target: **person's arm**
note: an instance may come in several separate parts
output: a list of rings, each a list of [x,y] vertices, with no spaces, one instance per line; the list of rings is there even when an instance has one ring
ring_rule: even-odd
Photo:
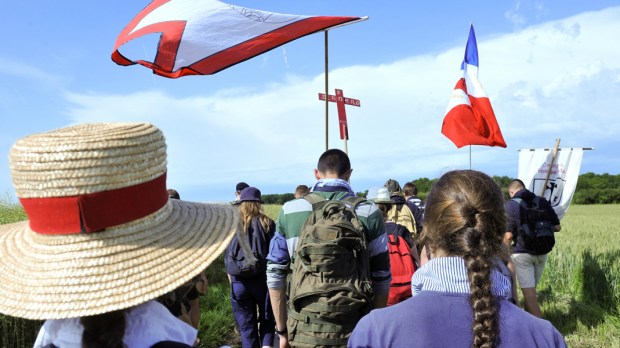
[[[519,302],[517,287],[517,283],[515,269],[514,265],[510,256],[512,252],[512,246],[513,232],[505,232],[503,240],[504,240],[504,246],[506,250],[502,257],[502,261],[506,266],[510,273],[511,282],[512,298],[514,302],[517,306]]]
[[[507,264],[507,268],[508,268],[511,274],[511,280],[512,296],[514,303],[514,304],[519,305],[519,300],[517,288],[517,282],[514,264],[513,264],[512,260],[509,260]]]
[[[512,242],[514,237],[512,232],[508,231],[504,233],[503,241],[510,255],[512,248]]]
[[[368,251],[370,259],[370,268],[372,285],[374,292],[374,298],[373,302],[374,308],[381,308],[386,306],[388,297],[391,280],[391,275],[389,255],[387,247],[388,241],[383,218],[380,211],[376,205],[372,204],[368,206],[368,217],[366,221],[368,232]]]
[[[388,296],[389,298],[389,292],[377,292],[379,293],[375,293],[373,300],[373,308],[375,309],[379,308],[383,308],[387,306]]]
[[[282,209],[276,225],[276,232],[270,242],[267,258],[267,286],[269,290],[270,300],[276,323],[276,330],[283,331],[286,329],[287,315],[287,305],[286,280],[290,267],[290,256],[284,233],[284,228],[283,226],[284,218]],[[286,348],[290,347],[288,343],[288,333],[279,335],[280,348]]]
[[[195,329],[199,329],[200,313],[200,298],[197,298],[192,300],[188,300],[190,309],[189,313],[188,313],[191,324]]]
[[[551,222],[554,226],[554,232],[558,232],[561,230],[561,226],[560,221],[555,211],[551,206],[549,202],[544,198],[540,197],[540,205],[541,203],[543,209],[545,209]]]
[[[280,348],[286,348],[290,347],[288,340],[288,332],[286,332],[287,326],[286,324],[287,320],[287,307],[286,294],[285,289],[269,289],[269,294],[272,308],[274,316],[276,323],[276,330],[285,333],[279,334],[279,340]]]

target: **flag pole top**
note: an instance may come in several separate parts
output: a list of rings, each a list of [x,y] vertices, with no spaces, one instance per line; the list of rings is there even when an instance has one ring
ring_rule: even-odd
[[[369,18],[369,16],[363,16],[365,17],[360,17],[359,19],[351,21],[334,26],[330,27],[326,29],[323,29],[323,31],[327,32],[333,29],[339,28],[345,26],[352,24],[353,24],[368,20]]]

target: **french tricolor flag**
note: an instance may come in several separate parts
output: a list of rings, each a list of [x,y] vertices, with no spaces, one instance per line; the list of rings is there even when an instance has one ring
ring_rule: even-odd
[[[474,29],[472,24],[470,31],[463,61],[461,67],[462,76],[457,83],[448,104],[442,127],[442,133],[447,137],[459,148],[468,145],[500,146],[506,148],[506,144],[494,114],[491,104],[478,79],[478,70],[479,66],[478,53]]]

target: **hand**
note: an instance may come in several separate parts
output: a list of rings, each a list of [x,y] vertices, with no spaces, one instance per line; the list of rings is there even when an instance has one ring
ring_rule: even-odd
[[[284,334],[286,335],[279,335],[279,347],[282,348],[289,348],[291,347],[288,341],[288,334]]]

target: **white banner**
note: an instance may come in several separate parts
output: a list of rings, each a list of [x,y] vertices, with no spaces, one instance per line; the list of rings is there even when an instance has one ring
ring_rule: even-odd
[[[583,154],[583,149],[579,148],[559,148],[552,167],[551,163],[553,156],[553,149],[523,149],[519,150],[519,155],[518,178],[523,181],[527,189],[539,196],[542,196],[548,200],[560,219],[565,215],[574,194],[580,170]],[[549,179],[545,188],[545,181],[550,170]]]

